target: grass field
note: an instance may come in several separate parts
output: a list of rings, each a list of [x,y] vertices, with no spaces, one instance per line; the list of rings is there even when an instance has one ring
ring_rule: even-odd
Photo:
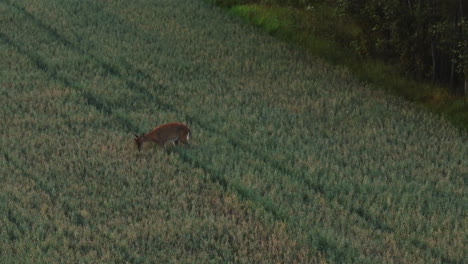
[[[400,100],[364,86],[343,69],[334,68],[237,20],[200,0],[81,1],[12,1],[0,1],[0,96],[1,100],[0,189],[0,263],[393,263],[459,263],[468,261],[467,230],[468,135],[448,123]],[[192,147],[177,147],[169,154],[149,143],[139,153],[133,141],[133,133],[146,133],[157,125],[174,121],[186,122],[192,129]]]

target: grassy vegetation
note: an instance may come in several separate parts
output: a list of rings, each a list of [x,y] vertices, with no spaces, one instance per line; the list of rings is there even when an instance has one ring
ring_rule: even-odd
[[[318,3],[305,9],[299,9],[275,5],[249,4],[241,4],[235,5],[235,1],[229,5],[228,12],[262,28],[271,34],[289,42],[297,44],[313,54],[333,64],[347,67],[360,80],[381,88],[395,95],[400,96],[417,104],[434,113],[441,114],[459,128],[468,130],[468,105],[466,98],[451,95],[446,87],[425,82],[412,80],[403,76],[397,66],[374,59],[365,59],[358,53],[361,46],[358,42],[362,33],[360,26],[347,16],[341,14],[337,14],[334,8],[322,3]]]
[[[447,122],[418,109],[399,99],[366,87],[344,70],[335,68],[248,26],[201,1],[185,0],[97,1],[0,1],[0,109],[2,118],[0,152],[0,263],[58,263],[62,262],[103,263],[129,262],[134,263],[335,263],[459,263],[466,260],[468,149],[468,136]],[[133,141],[133,134],[146,132],[158,125],[170,121],[187,122],[193,131],[192,148],[176,148],[170,155],[150,143],[139,154]]]

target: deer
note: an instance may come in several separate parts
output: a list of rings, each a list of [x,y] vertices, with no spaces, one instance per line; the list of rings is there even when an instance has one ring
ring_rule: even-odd
[[[135,138],[134,139],[137,145],[139,151],[141,151],[144,142],[148,142],[151,141],[162,147],[167,151],[166,144],[171,141],[174,146],[178,145],[179,141],[187,145],[190,145],[188,141],[191,133],[189,127],[181,123],[175,122],[158,126],[151,131],[146,134],[139,135],[135,134]]]

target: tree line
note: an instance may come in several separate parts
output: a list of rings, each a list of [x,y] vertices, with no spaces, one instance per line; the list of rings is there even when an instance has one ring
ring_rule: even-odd
[[[419,80],[429,80],[435,83],[447,85],[452,93],[459,95],[468,94],[468,22],[465,17],[468,0],[325,0],[211,0],[218,4],[223,5],[244,4],[248,3],[277,4],[302,8],[324,3],[335,8],[337,14],[350,16],[359,24],[363,32],[353,43],[352,48],[361,56],[378,58],[398,66],[409,77]]]
[[[363,55],[375,56],[387,60],[398,63],[406,74],[418,79],[427,79],[444,84],[448,84],[454,94],[467,94],[468,62],[468,22],[463,14],[468,4],[467,0],[382,0],[357,0],[353,1],[337,0],[336,7],[341,11],[351,15],[361,24],[364,31],[363,37],[358,46]]]

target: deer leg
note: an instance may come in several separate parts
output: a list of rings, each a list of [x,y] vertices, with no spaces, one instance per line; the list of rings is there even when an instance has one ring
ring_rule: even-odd
[[[180,138],[180,141],[185,144],[189,145],[189,143],[187,139],[188,138]]]

